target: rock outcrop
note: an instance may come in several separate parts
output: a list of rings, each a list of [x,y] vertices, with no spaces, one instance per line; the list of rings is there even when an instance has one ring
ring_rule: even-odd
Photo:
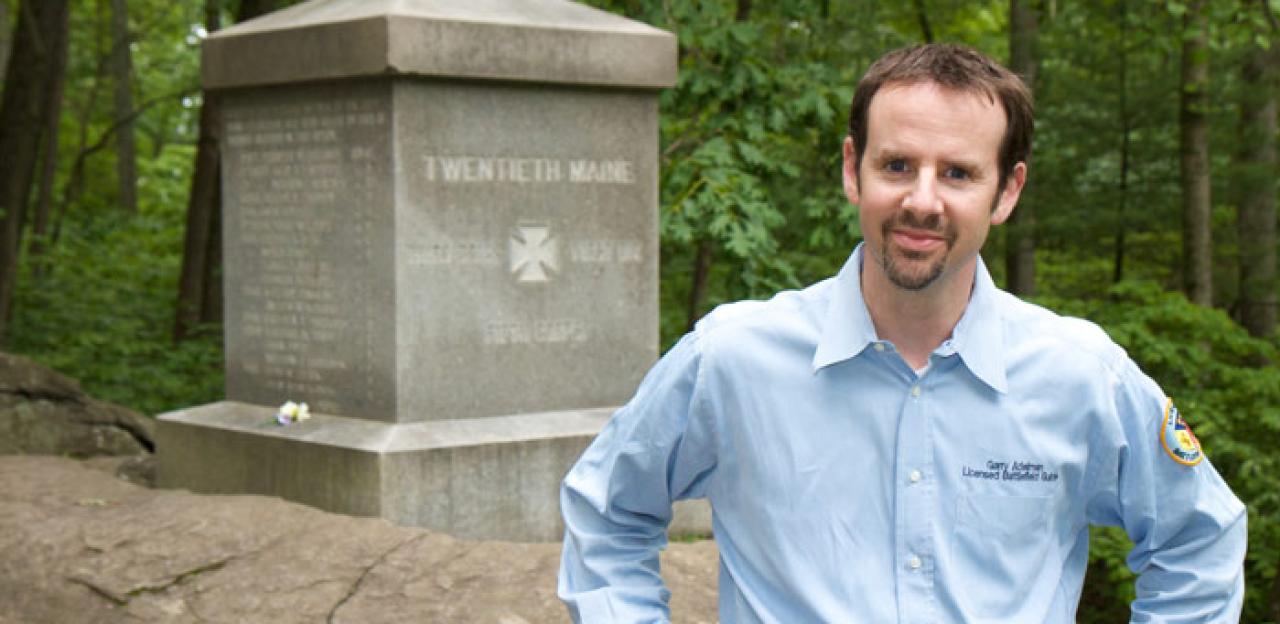
[[[154,422],[149,418],[120,406],[95,399],[85,394],[76,381],[48,368],[16,355],[0,353],[0,455],[17,453],[52,454],[83,458],[104,455],[134,455],[152,451]]]
[[[278,499],[258,496],[198,496],[183,491],[143,489],[114,477],[116,460],[77,461],[54,457],[0,456],[0,597],[0,622],[425,622],[518,624],[568,621],[554,590],[561,545],[466,541],[421,529],[395,527],[382,520],[335,515]],[[673,592],[672,614],[674,622],[715,622],[717,558],[714,542],[673,543],[663,555],[663,575]]]

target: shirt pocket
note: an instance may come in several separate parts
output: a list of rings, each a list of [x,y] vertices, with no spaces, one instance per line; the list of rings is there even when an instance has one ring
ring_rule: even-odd
[[[1054,496],[1022,496],[991,494],[968,494],[957,499],[955,531],[950,549],[952,572],[951,579],[960,581],[963,586],[954,596],[968,614],[997,621],[1018,621],[1035,587],[1048,574],[1055,578],[1060,575],[1049,570],[1049,566],[1059,565],[1052,550],[1054,542],[1048,520],[1055,501]]]
[[[959,497],[956,516],[958,527],[976,530],[984,534],[994,533],[1006,538],[1014,538],[1038,527],[1043,528],[1053,501],[1052,496],[1018,496],[991,494],[972,494]]]

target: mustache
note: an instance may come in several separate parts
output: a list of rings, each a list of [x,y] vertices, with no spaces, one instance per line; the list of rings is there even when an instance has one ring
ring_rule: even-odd
[[[887,239],[891,231],[898,228],[907,228],[925,231],[938,235],[949,243],[954,242],[957,236],[954,226],[949,222],[943,222],[940,214],[932,213],[922,216],[910,210],[903,210],[884,222],[882,226],[882,232]]]

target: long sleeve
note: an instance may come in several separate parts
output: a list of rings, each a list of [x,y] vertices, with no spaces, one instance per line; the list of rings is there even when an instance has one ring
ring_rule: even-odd
[[[658,553],[665,545],[673,500],[702,496],[715,464],[715,431],[699,391],[702,356],[696,332],[685,337],[648,373],[632,400],[619,410],[566,476],[561,489],[561,508],[567,525],[557,591],[576,622],[666,622],[669,618],[668,602],[670,595],[659,576]]]
[[[1181,429],[1175,405],[1127,359],[1120,372],[1116,403],[1126,442],[1119,455],[1117,486],[1113,492],[1118,518],[1135,544],[1126,562],[1138,574],[1137,597],[1131,607],[1131,622],[1188,623],[1238,622],[1244,594],[1243,563],[1247,537],[1245,508],[1201,453],[1189,430]]]

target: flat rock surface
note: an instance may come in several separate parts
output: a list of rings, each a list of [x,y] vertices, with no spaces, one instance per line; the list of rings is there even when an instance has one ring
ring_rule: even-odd
[[[198,496],[184,491],[146,489],[114,477],[116,465],[102,459],[86,462],[46,456],[0,456],[0,597],[0,622],[476,622],[511,624],[568,621],[566,612],[554,594],[560,544],[466,541],[422,529],[395,527],[382,520],[335,515],[267,496]],[[663,553],[662,572],[673,592],[672,615],[675,622],[716,622],[717,555],[713,541],[673,544]]]

